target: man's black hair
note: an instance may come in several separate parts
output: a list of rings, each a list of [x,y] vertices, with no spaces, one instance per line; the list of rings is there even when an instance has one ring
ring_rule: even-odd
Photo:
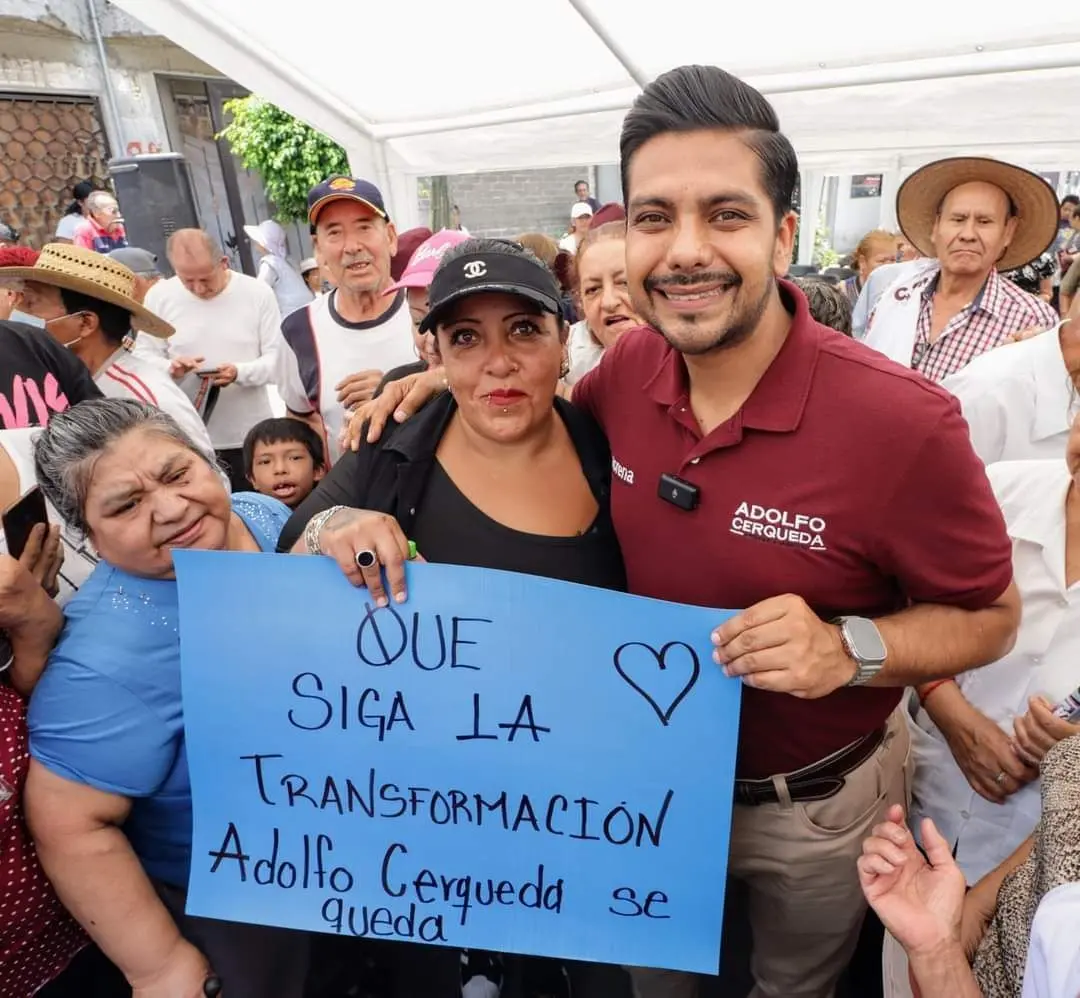
[[[245,474],[250,480],[253,472],[254,451],[257,445],[290,442],[294,442],[304,445],[312,457],[315,468],[326,468],[325,448],[322,439],[307,423],[288,417],[266,419],[258,423],[250,430],[245,438],[242,449]]]
[[[1070,204],[1074,206],[1080,206],[1080,197],[1071,194],[1063,197],[1061,200],[1061,205]]]
[[[576,186],[585,185],[587,188],[589,185],[587,180],[582,179],[575,182],[574,187],[576,191]]]
[[[632,156],[649,140],[663,134],[713,129],[743,133],[741,138],[761,162],[763,184],[773,206],[777,222],[790,210],[798,175],[797,157],[790,141],[781,133],[778,116],[766,98],[750,85],[717,67],[692,65],[677,68],[660,76],[646,86],[625,117],[620,138],[620,166],[624,198],[629,202],[628,174]]]
[[[89,312],[98,316],[99,326],[106,340],[119,346],[131,332],[131,313],[121,306],[106,302],[82,293],[60,288],[59,290],[65,311],[68,315],[80,312]]]

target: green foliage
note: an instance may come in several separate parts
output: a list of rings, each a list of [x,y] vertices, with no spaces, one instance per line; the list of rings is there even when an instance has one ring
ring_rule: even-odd
[[[278,221],[305,220],[307,215],[306,200],[309,189],[333,174],[350,174],[346,152],[328,137],[256,95],[228,101],[223,108],[231,120],[219,135],[227,141],[246,169],[257,171],[262,177],[267,197],[276,207]]]
[[[831,235],[826,225],[825,211],[823,207],[820,213],[814,239],[813,263],[822,271],[838,265],[840,260],[840,255],[831,247]]]

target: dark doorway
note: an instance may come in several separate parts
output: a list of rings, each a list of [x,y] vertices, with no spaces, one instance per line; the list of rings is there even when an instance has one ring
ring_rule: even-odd
[[[216,237],[230,257],[233,268],[254,276],[257,269],[257,258],[244,234],[243,225],[254,225],[274,215],[274,207],[267,201],[261,175],[244,168],[225,140],[216,138],[229,120],[224,105],[231,99],[249,95],[247,90],[230,80],[160,77],[160,87],[172,148],[186,157],[191,174],[191,181],[202,227]],[[289,254],[295,264],[311,253],[310,238],[302,225],[282,223],[288,237]]]

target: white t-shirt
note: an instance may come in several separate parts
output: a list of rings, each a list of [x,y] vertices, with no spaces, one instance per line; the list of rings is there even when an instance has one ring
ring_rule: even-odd
[[[279,390],[287,408],[302,415],[318,410],[326,428],[331,462],[340,455],[338,438],[346,413],[337,399],[336,385],[348,376],[364,370],[378,370],[384,373],[396,367],[416,361],[411,319],[403,290],[388,310],[375,320],[355,323],[344,320],[335,309],[336,291],[324,296],[286,317],[282,324],[282,332],[289,349],[279,382]]]
[[[575,254],[577,249],[577,237],[575,233],[570,233],[561,238],[558,243],[558,247],[561,251],[565,251],[571,254]]]
[[[1070,429],[1070,410],[1072,386],[1062,353],[1058,332],[1053,329],[1020,342],[998,347],[974,358],[968,365],[944,379],[941,384],[958,399],[970,430],[973,447],[980,458],[987,465],[1000,461],[1027,460],[1063,460]]]
[[[564,381],[572,386],[598,365],[603,357],[604,349],[593,337],[586,321],[582,320],[571,327],[568,346],[570,370]]]
[[[266,283],[233,271],[226,287],[218,296],[206,301],[190,293],[176,277],[157,282],[146,295],[146,308],[175,327],[176,333],[166,341],[141,334],[137,337],[135,351],[151,359],[202,356],[206,370],[232,363],[239,373],[235,382],[223,388],[207,425],[215,450],[240,448],[248,431],[257,423],[273,416],[266,387],[274,381],[281,364],[282,342],[280,328],[280,313],[274,292]]]
[[[88,540],[63,522],[53,506],[46,502],[49,523],[61,525],[61,540],[64,556],[58,579],[59,590],[56,598],[59,605],[64,605],[91,574],[98,561],[96,553]],[[0,431],[0,445],[10,458],[18,475],[20,496],[24,496],[37,485],[33,459],[33,440],[40,431],[40,427]],[[0,552],[8,553],[6,540],[0,532]]]
[[[165,362],[121,348],[110,357],[94,376],[95,383],[106,397],[132,399],[158,408],[169,414],[197,445],[208,450],[214,450],[207,428],[195,410],[190,400],[171,377]]]
[[[80,214],[65,214],[60,220],[57,225],[55,232],[55,237],[59,239],[74,240],[75,233],[80,223],[84,221],[84,216]]]
[[[1080,946],[1077,942],[1080,919],[1080,883],[1067,883],[1053,888],[1042,898],[1033,921],[1021,998],[1076,998],[1080,993]]]

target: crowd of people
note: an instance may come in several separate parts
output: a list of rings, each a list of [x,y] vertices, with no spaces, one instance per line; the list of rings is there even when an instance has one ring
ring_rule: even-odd
[[[307,214],[316,255],[293,269],[280,225],[268,220],[247,233],[261,254],[257,277],[236,272],[208,232],[184,228],[168,238],[168,278],[150,253],[128,245],[115,197],[80,185],[55,241],[40,250],[0,246],[0,510],[41,497],[45,516],[17,537],[6,520],[0,566],[0,998],[190,998],[221,993],[226,998],[692,998],[718,992],[763,997],[1075,998],[1080,992],[1080,666],[1080,405],[1079,211],[1032,172],[990,158],[947,158],[919,169],[898,192],[900,237],[874,230],[858,246],[848,280],[788,276],[796,234],[797,158],[766,98],[722,69],[676,68],[646,86],[623,121],[620,150],[624,204],[600,205],[579,182],[567,232],[491,240],[454,228],[398,232],[379,188],[364,179],[333,175],[310,190]],[[748,944],[726,946],[717,976],[337,938],[187,915],[192,815],[181,696],[176,547],[328,557],[378,604],[407,600],[404,565],[411,558],[519,572],[738,612],[712,632],[715,666],[744,685],[728,871],[734,884],[724,930]]]

